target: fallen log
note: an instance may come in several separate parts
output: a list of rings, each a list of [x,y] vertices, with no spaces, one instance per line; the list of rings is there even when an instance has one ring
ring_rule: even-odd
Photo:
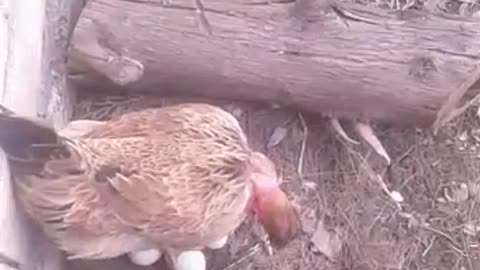
[[[169,6],[162,5],[163,0],[138,1],[132,0],[90,0],[80,17],[74,33],[70,53],[70,69],[78,76],[80,84],[86,87],[124,89],[131,91],[151,91],[164,94],[174,92],[224,98],[274,102],[336,117],[360,118],[402,124],[432,124],[438,111],[454,91],[477,70],[480,54],[480,18],[469,19],[411,11],[397,11],[377,9],[346,3],[336,4],[334,8],[325,9],[319,1],[311,1],[313,5],[298,15],[292,1],[203,0],[205,12],[212,30],[212,36],[196,24],[195,7],[191,0],[172,0]]]

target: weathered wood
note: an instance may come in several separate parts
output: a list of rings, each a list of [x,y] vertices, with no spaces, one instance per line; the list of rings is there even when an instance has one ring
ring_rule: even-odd
[[[369,8],[343,2],[338,8],[344,13],[343,18],[331,9],[324,13],[318,6],[304,11],[303,23],[292,15],[293,2],[238,0],[204,0],[206,14],[214,31],[212,37],[197,26],[192,0],[172,0],[170,7],[163,7],[160,0],[143,1],[123,0],[91,0],[83,12],[74,33],[71,51],[71,68],[77,72],[85,72],[78,81],[89,89],[119,89],[118,84],[131,91],[170,91],[224,98],[277,102],[302,108],[308,111],[350,117],[359,117],[408,124],[429,124],[435,119],[435,114],[450,93],[475,69],[479,61],[480,43],[480,19],[460,19],[411,11],[399,12]],[[98,73],[109,78],[118,85],[114,87],[105,80],[101,83]]]
[[[70,116],[71,104],[71,93],[66,91],[65,64],[65,54],[67,45],[65,35],[68,31],[69,3],[63,3],[71,1],[46,0],[2,0],[0,4],[0,66],[0,103],[20,115],[39,117],[46,117],[52,121],[55,126],[59,128],[64,125]],[[61,258],[59,253],[43,236],[39,228],[30,223],[21,209],[17,207],[12,192],[12,185],[4,153],[0,150],[0,222],[2,226],[0,236],[0,254],[19,264],[22,270],[55,270],[61,268]],[[10,266],[0,263],[0,269],[13,269],[10,262]]]

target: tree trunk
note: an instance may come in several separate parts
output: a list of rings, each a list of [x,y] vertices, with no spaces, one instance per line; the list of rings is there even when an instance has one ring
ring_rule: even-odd
[[[477,69],[480,49],[480,19],[462,19],[409,11],[399,12],[369,8],[349,3],[336,4],[334,9],[325,9],[319,1],[310,1],[313,6],[295,10],[292,1],[212,0],[204,0],[206,16],[211,26],[212,36],[199,26],[194,3],[190,0],[171,0],[169,6],[162,6],[162,0],[90,0],[83,12],[76,27],[70,52],[72,69],[82,73],[80,83],[99,86],[98,73],[107,78],[101,88],[118,87],[132,91],[172,92],[205,95],[211,97],[274,102],[338,117],[353,117],[405,124],[431,124],[440,108],[450,94]]]

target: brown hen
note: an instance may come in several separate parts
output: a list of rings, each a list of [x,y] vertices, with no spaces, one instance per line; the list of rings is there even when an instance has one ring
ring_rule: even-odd
[[[45,232],[70,258],[99,259],[115,257],[130,252],[152,248],[175,250],[198,249],[229,234],[239,226],[251,210],[256,215],[275,246],[282,247],[295,237],[300,227],[297,211],[279,188],[279,181],[273,163],[264,155],[251,149],[245,135],[236,119],[229,113],[215,106],[192,103],[133,112],[107,122],[74,122],[60,135],[48,126],[37,121],[10,115],[0,115],[0,145],[6,152],[14,180],[16,194],[21,204],[33,219],[41,224]],[[75,128],[84,133],[74,135]]]

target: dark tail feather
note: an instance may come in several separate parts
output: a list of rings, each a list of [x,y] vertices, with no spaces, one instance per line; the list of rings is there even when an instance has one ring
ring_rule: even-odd
[[[0,146],[6,153],[10,157],[14,157],[20,159],[27,159],[31,157],[34,146],[37,145],[54,146],[59,144],[59,138],[54,129],[36,121],[25,118],[0,114]]]
[[[13,157],[9,157],[9,164],[11,171],[16,172],[14,173],[19,175],[30,174],[34,174],[38,172],[41,172],[44,168],[45,164],[44,160],[33,160],[17,158]]]

